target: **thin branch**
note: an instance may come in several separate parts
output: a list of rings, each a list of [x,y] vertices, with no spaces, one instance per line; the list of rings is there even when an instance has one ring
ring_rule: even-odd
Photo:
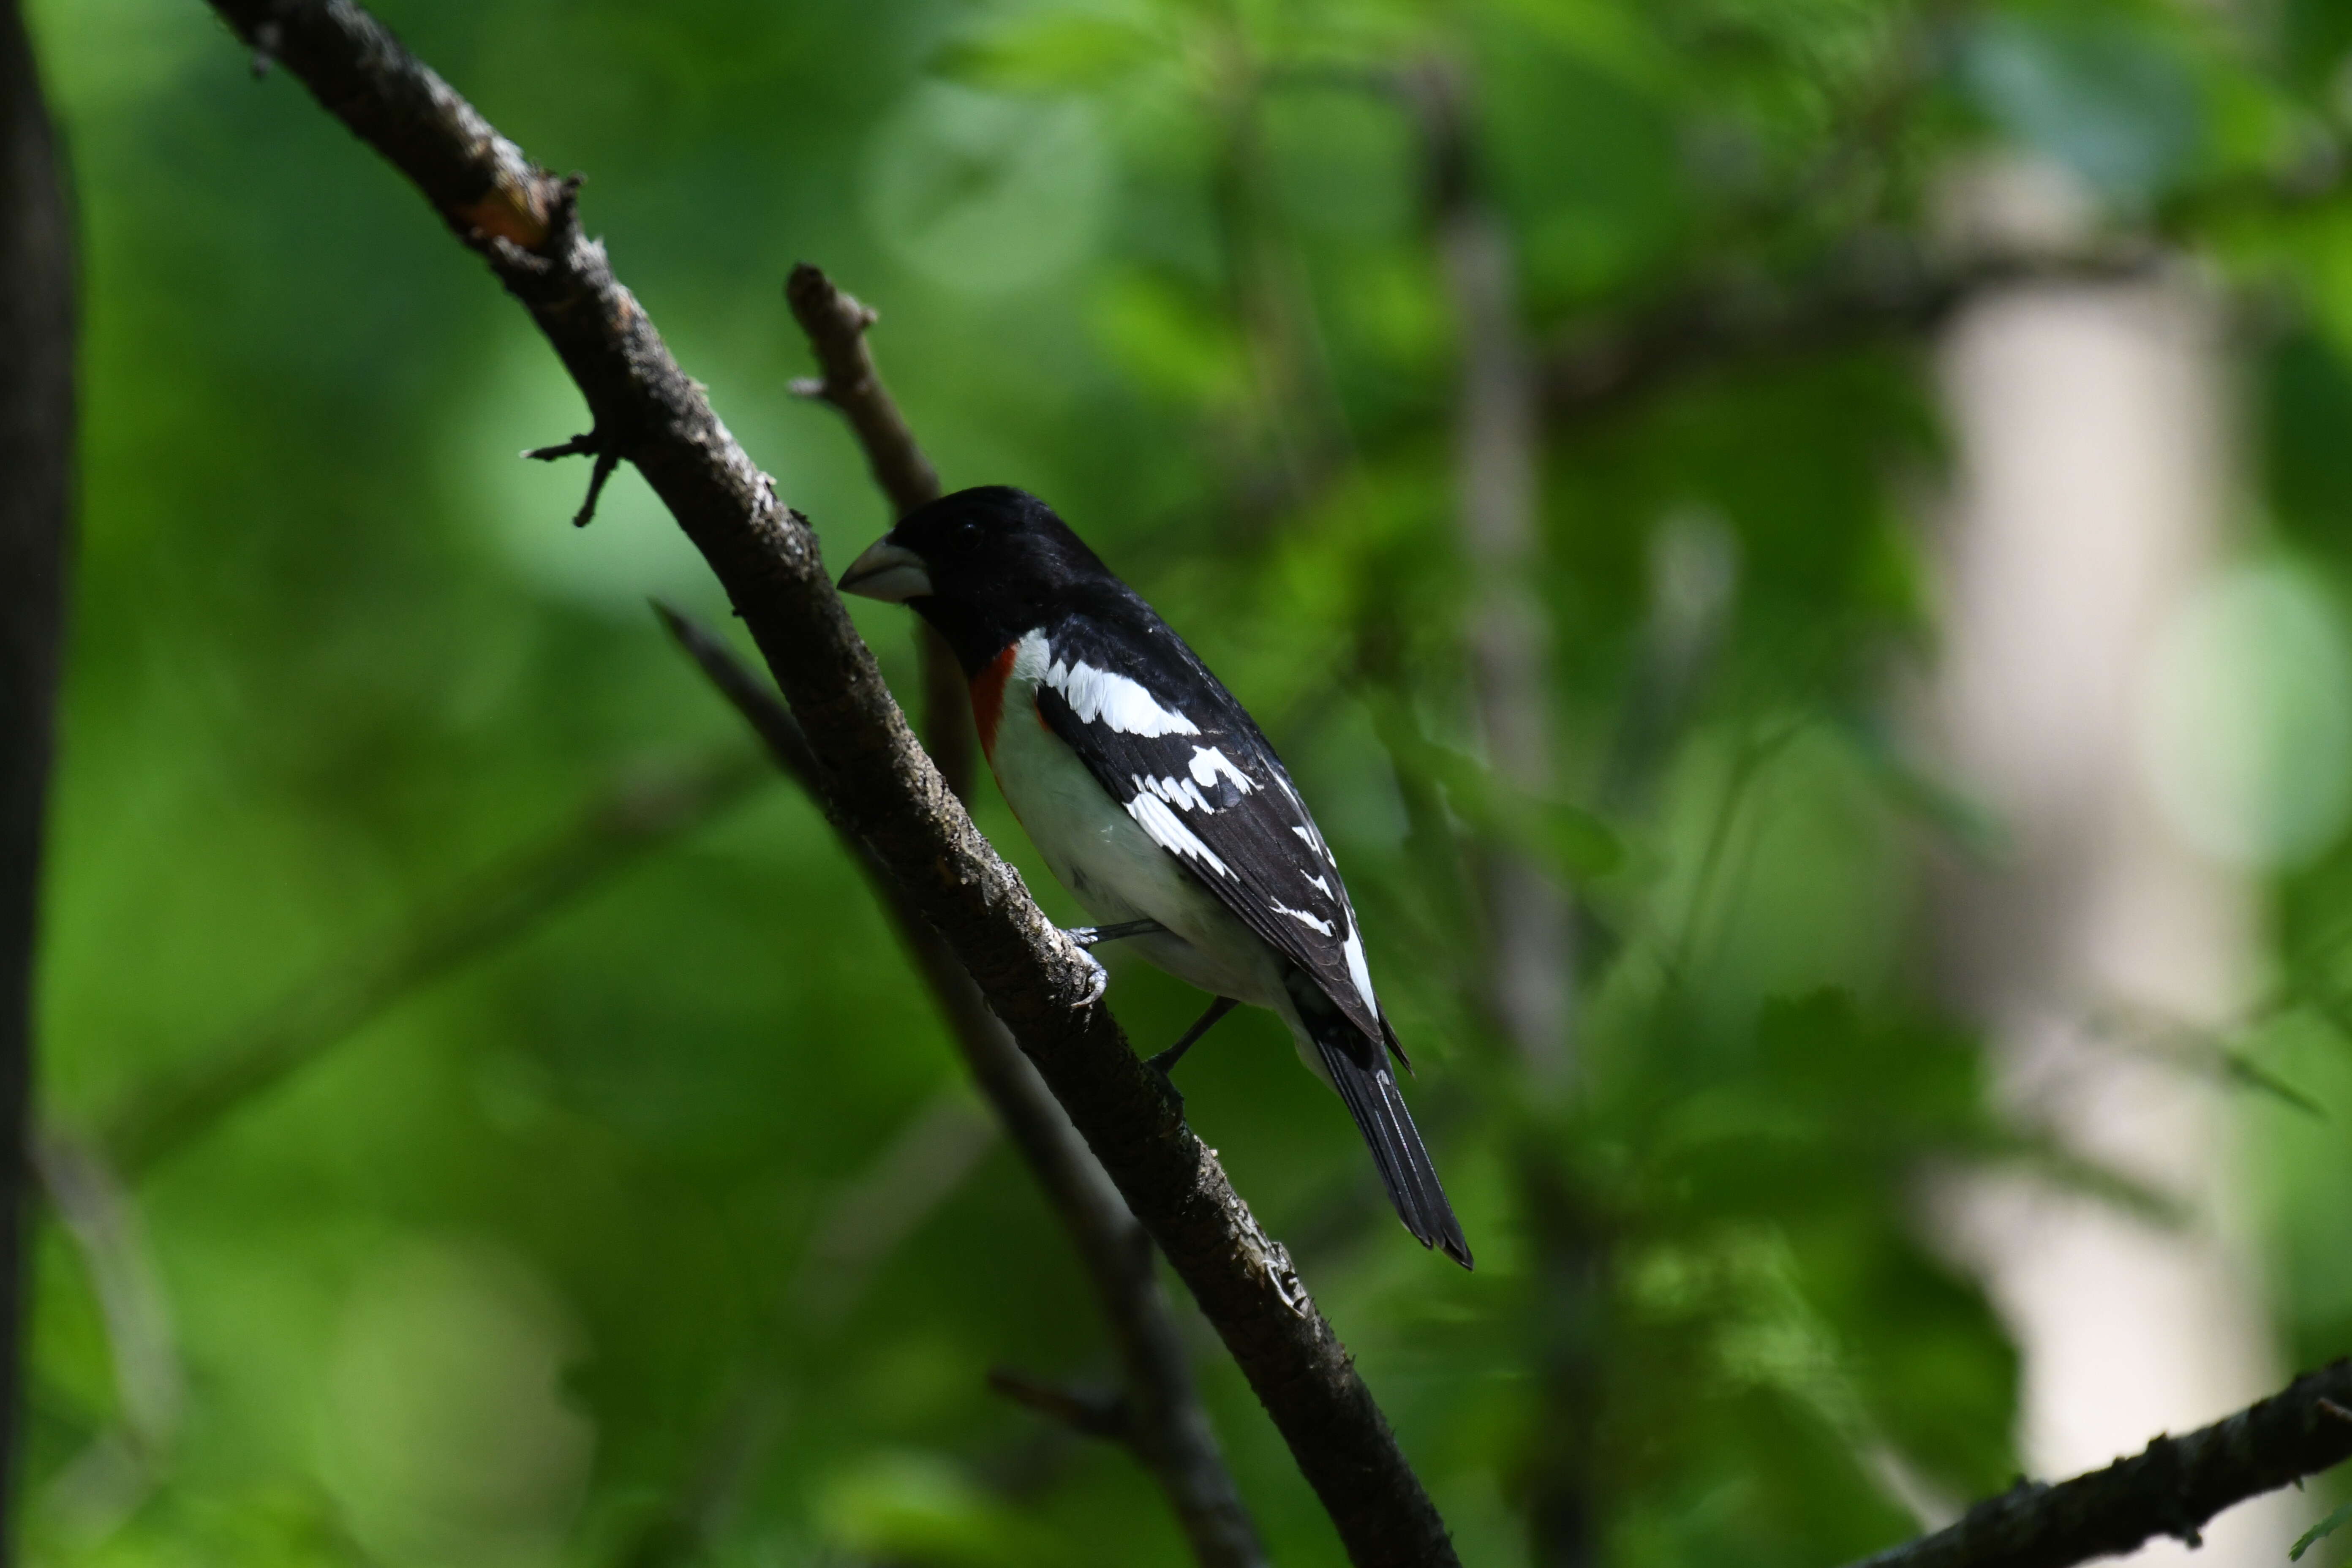
[[[994,1142],[997,1128],[987,1111],[956,1090],[945,1091],[914,1114],[862,1173],[835,1193],[801,1243],[799,1257],[781,1294],[757,1309],[766,1327],[730,1377],[731,1387],[688,1466],[665,1500],[625,1535],[604,1560],[616,1568],[660,1568],[709,1563],[776,1435],[789,1400],[788,1381],[777,1360],[781,1346],[821,1350],[854,1315],[890,1255],[954,1193]]]
[[[100,1124],[96,1144],[125,1180],[134,1181],[420,988],[506,942],[659,847],[713,817],[769,776],[757,757],[747,753],[654,776],[636,770],[599,795],[561,832],[436,900],[409,920],[405,931],[372,941],[349,959],[310,980],[220,1045],[131,1089]]]
[[[1264,1562],[1262,1548],[1199,1401],[1181,1331],[1159,1281],[1150,1242],[1054,1097],[959,963],[909,899],[855,839],[847,839],[930,989],[965,1062],[1069,1231],[1112,1331],[1125,1373],[1130,1419],[1123,1437],[1161,1485],[1201,1563],[1241,1567]],[[815,795],[819,763],[797,721],[773,692],[712,633],[665,606],[656,606],[671,633],[767,743],[780,766]]]
[[[822,374],[815,381],[796,387],[832,405],[847,418],[867,458],[876,481],[898,514],[909,512],[940,494],[940,480],[881,381],[866,338],[866,331],[879,320],[877,313],[835,286],[819,268],[804,263],[795,266],[785,285],[786,300],[816,356]]]
[[[836,287],[822,270],[804,262],[795,267],[784,287],[788,304],[819,362],[821,376],[794,385],[794,390],[829,403],[845,416],[866,456],[872,474],[897,515],[903,516],[940,495],[940,480],[880,378],[866,334],[879,314]],[[917,621],[916,632],[923,678],[922,742],[953,793],[970,807],[977,780],[977,748],[966,680],[945,638],[927,623]]]
[[[2352,1459],[2352,1362],[2340,1361],[2298,1378],[2284,1391],[2220,1422],[2179,1437],[2158,1436],[2139,1455],[2055,1485],[2021,1481],[2008,1492],[1979,1503],[1954,1525],[1854,1563],[1852,1568],[2062,1568],[2095,1558],[2128,1553],[2157,1536],[2171,1536],[2196,1546],[2202,1525],[2226,1508]]]
[[[525,450],[520,456],[530,460],[552,462],[572,456],[590,456],[593,459],[592,473],[583,502],[572,520],[575,527],[583,528],[593,521],[603,490],[619,464],[618,453],[594,430],[571,437],[562,443]]]
[[[1554,426],[1599,419],[1630,407],[1666,384],[1717,369],[1843,352],[1874,342],[1924,338],[1969,300],[1993,289],[2031,281],[2109,280],[2144,275],[2160,264],[2160,251],[2144,244],[2069,255],[1984,255],[1958,258],[1936,258],[1908,240],[1879,235],[1832,258],[1814,274],[1785,281],[1750,276],[1702,278],[1640,310],[1580,322],[1559,335],[1540,367],[1541,405]]]
[[[2315,141],[2291,163],[2195,183],[2168,196],[2141,228],[2074,248],[1958,248],[1891,228],[1858,226],[1807,270],[1787,278],[1701,271],[1643,307],[1586,319],[1558,335],[1542,368],[1544,410],[1556,425],[1604,417],[1678,380],[1720,368],[1847,351],[1868,342],[1925,339],[1968,301],[1988,291],[2031,282],[2111,281],[2146,276],[2192,247],[2205,230],[2252,218],[2288,216],[2343,199],[2352,181],[2352,150],[2332,134]],[[1777,212],[1802,211],[1853,163],[1854,151],[1888,140],[1891,121],[1926,79],[1940,3],[1918,18],[1882,93],[1863,106],[1856,131],[1803,185],[1771,204]]]
[[[1117,1394],[1072,1389],[1039,1381],[1013,1369],[998,1367],[988,1373],[989,1386],[1003,1396],[1062,1423],[1082,1435],[1110,1442],[1129,1444],[1134,1439],[1132,1414],[1125,1401]]]
[[[71,230],[63,177],[30,44],[16,0],[0,0],[0,1565],[10,1560],[16,1531],[10,1528],[21,1384],[20,1352],[33,1019],[32,993],[43,841],[61,645],[75,441],[75,300]]]
[[[2296,165],[2264,173],[2235,174],[2181,191],[2168,200],[2143,230],[2074,249],[1958,250],[1892,230],[1859,229],[1807,272],[1785,279],[1718,274],[1696,277],[1645,307],[1580,321],[1559,335],[1542,367],[1543,402],[1548,419],[1565,425],[1606,416],[1676,381],[1719,368],[1841,352],[1878,341],[1915,341],[1929,335],[1966,302],[1990,290],[2032,282],[2111,281],[2146,276],[2194,243],[2203,226],[2268,215],[2289,215],[2342,198],[2352,177],[2352,154],[2330,139]]]
[[[807,521],[785,506],[671,356],[643,308],[615,278],[602,245],[580,232],[571,190],[532,164],[364,10],[348,0],[212,0],[249,47],[263,26],[278,25],[276,57],[327,109],[402,170],[528,310],[583,394],[597,430],[635,466],[710,564],[762,652],[817,761],[823,806],[839,829],[865,844],[950,948],[1022,1046],[1235,1357],[1359,1565],[1456,1563],[1444,1524],[1340,1342],[1313,1304],[1284,1249],[1265,1235],[1208,1149],[1185,1127],[1174,1092],[1138,1059],[1108,1008],[1092,1001],[1097,966],[1055,928],[982,836],[914,738],[834,588]]]

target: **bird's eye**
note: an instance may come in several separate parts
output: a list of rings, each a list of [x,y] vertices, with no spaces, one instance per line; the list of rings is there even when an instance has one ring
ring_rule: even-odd
[[[960,521],[957,525],[956,533],[959,542],[968,544],[979,542],[982,531],[980,524],[974,520],[967,518]]]

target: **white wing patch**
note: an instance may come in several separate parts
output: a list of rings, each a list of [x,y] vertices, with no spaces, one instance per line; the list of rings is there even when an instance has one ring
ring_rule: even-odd
[[[1180,856],[1197,860],[1221,876],[1233,877],[1231,870],[1157,795],[1145,789],[1126,804],[1126,809],[1145,833],[1163,848]]]
[[[1374,996],[1360,931],[1355,928],[1351,918],[1349,932],[1343,943],[1343,951],[1350,980],[1365,1005],[1377,1015],[1379,1008]]]
[[[1214,811],[1192,781],[1174,778],[1149,779],[1131,774],[1131,780],[1139,791],[1147,791],[1171,805],[1213,815]]]
[[[1309,874],[1302,872],[1306,879],[1328,898],[1332,896],[1332,890],[1327,879],[1319,874]]]
[[[1203,786],[1213,787],[1221,775],[1230,780],[1239,794],[1245,795],[1257,786],[1220,749],[1213,747],[1195,747],[1189,770],[1193,779]]]
[[[1008,675],[1008,684],[1016,682],[1033,687],[1045,682],[1051,659],[1048,643],[1043,630],[1032,629],[1022,637],[1014,646],[1014,658]]]
[[[1334,927],[1331,921],[1287,906],[1277,900],[1273,900],[1272,906],[1277,912],[1288,916],[1315,930],[1327,938],[1333,934]]]
[[[1056,659],[1043,670],[1043,682],[1061,693],[1077,717],[1085,722],[1098,722],[1116,732],[1155,738],[1169,734],[1194,735],[1201,731],[1190,719],[1163,706],[1149,689],[1128,677],[1097,668],[1081,660],[1071,666]],[[1043,649],[1043,635],[1032,633]]]

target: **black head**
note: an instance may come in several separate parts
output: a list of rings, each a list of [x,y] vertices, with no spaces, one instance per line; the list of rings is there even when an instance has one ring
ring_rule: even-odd
[[[1003,647],[1063,607],[1118,583],[1097,557],[1044,501],[1016,488],[991,486],[958,491],[918,508],[859,556],[841,576],[840,591],[911,606],[944,635],[968,675],[977,674]]]

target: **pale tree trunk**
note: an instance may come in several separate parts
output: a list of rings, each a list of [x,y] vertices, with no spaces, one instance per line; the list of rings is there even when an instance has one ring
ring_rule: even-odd
[[[62,588],[73,437],[72,285],[68,221],[57,158],[28,40],[16,0],[0,0],[0,1563],[12,1557],[14,1473],[22,1384],[20,1350],[29,1167],[26,1131],[32,1041],[32,984],[41,848],[63,610]]]
[[[1431,60],[1412,79],[1427,136],[1435,245],[1462,353],[1454,427],[1454,499],[1457,535],[1471,592],[1465,632],[1472,693],[1490,766],[1505,789],[1538,800],[1556,791],[1548,615],[1538,591],[1541,565],[1537,386],[1520,310],[1516,253],[1503,217],[1483,196],[1465,88],[1452,66]],[[1536,1085],[1557,1090],[1568,1075],[1574,972],[1568,897],[1519,845],[1497,842],[1483,847],[1481,874],[1487,916],[1485,1000],[1496,1023]]]
[[[1498,785],[1512,795],[1538,801],[1557,793],[1549,614],[1538,591],[1542,566],[1538,389],[1521,307],[1513,235],[1483,188],[1470,96],[1457,67],[1431,58],[1408,79],[1424,128],[1434,244],[1461,353],[1454,434],[1454,514],[1470,597],[1464,633],[1471,690],[1488,761]],[[1523,1462],[1530,1561],[1540,1568],[1587,1568],[1598,1559],[1601,1521],[1591,1488],[1593,1433],[1598,1420],[1606,1258],[1581,1195],[1556,1150],[1536,1145],[1518,1150],[1517,1174],[1527,1221],[1538,1435]],[[1526,846],[1492,834],[1478,846],[1478,879],[1486,911],[1476,976],[1484,1006],[1518,1068],[1519,1092],[1531,1102],[1562,1104],[1573,1095],[1574,952],[1570,899]]]
[[[2000,1093],[2012,1116],[2178,1204],[2190,1222],[2175,1228],[2021,1177],[1973,1181],[1947,1194],[1944,1216],[1962,1255],[1980,1271],[2022,1354],[2021,1447],[2031,1473],[2045,1478],[2092,1468],[2242,1405],[2279,1380],[2256,1266],[2236,1236],[2227,1166],[2226,1106],[2216,1082],[2100,1024],[2121,1009],[2195,1026],[2221,1024],[2243,1002],[2256,941],[2250,888],[2184,845],[2158,816],[2137,760],[2134,721],[2158,634],[2222,552],[2232,486],[2226,365],[2216,302],[2185,279],[2017,287],[1992,293],[1957,317],[1939,349],[1939,375],[1956,445],[1957,485],[1939,542],[1944,594],[1941,657],[1928,709],[1948,766],[2005,824],[2009,852],[1996,864],[1946,868],[1937,888],[1937,961],[1950,997],[1990,1031]],[[2284,1493],[2221,1517],[2195,1561],[2203,1568],[2283,1563],[2294,1509]],[[2158,1562],[2187,1548],[2161,1542],[2139,1559]]]

